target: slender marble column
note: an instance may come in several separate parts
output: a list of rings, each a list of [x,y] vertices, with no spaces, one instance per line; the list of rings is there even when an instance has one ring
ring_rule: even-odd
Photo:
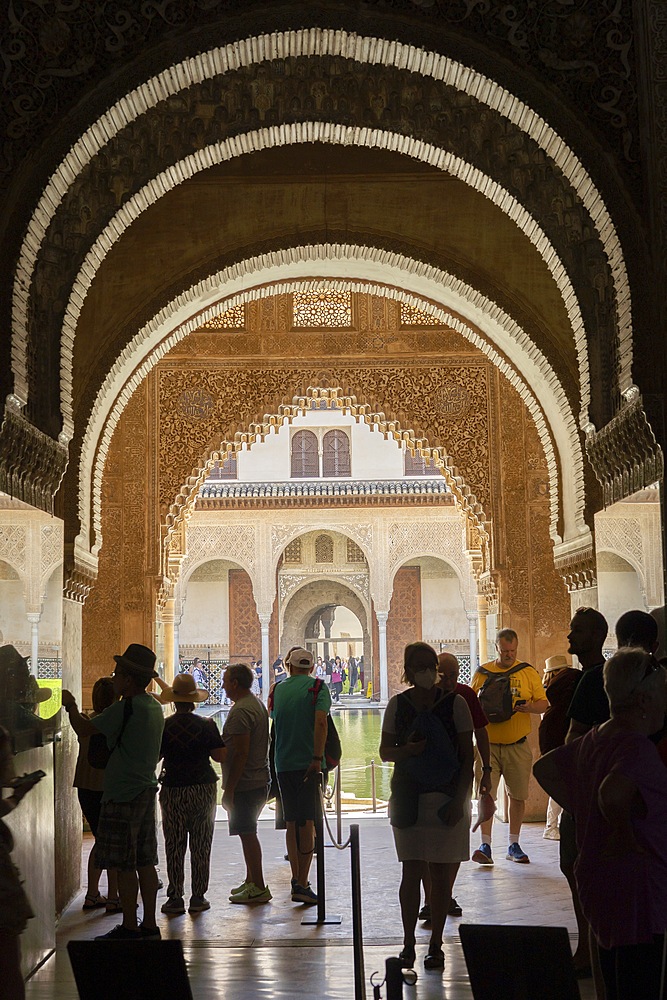
[[[387,624],[388,612],[376,612],[379,632],[379,649],[380,671],[380,698],[381,704],[386,705],[389,697],[388,690],[388,677],[387,644],[386,630]]]

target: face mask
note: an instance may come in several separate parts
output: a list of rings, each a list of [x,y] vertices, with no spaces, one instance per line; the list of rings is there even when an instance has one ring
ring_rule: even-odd
[[[414,675],[414,683],[415,685],[425,689],[430,689],[435,685],[437,677],[437,672],[435,668],[418,671]]]

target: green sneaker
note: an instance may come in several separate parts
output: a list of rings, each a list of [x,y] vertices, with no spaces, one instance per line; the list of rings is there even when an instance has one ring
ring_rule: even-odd
[[[230,889],[230,895],[235,895],[244,891],[248,885],[253,884],[247,881],[245,881],[235,888]]]
[[[235,904],[243,904],[266,903],[272,899],[272,895],[268,886],[263,889],[259,889],[254,883],[250,882],[246,886],[242,891],[229,896],[229,901]]]

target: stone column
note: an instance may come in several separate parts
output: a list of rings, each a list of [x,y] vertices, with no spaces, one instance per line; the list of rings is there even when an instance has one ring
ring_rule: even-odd
[[[388,698],[388,673],[387,650],[387,641],[386,630],[387,626],[388,612],[376,612],[377,622],[378,620],[379,644],[380,676],[380,701],[382,705],[386,705]]]
[[[174,636],[174,599],[170,598],[165,602],[165,606],[162,612],[164,652],[164,678],[167,683],[172,685],[174,677],[174,653],[175,649]]]
[[[260,623],[261,633],[261,649],[262,671],[262,700],[267,704],[270,685],[269,640],[269,627],[272,614],[260,613],[258,615]]]
[[[479,596],[478,601],[479,642],[479,659],[480,665],[489,661],[488,649],[487,613],[488,609],[486,598]]]
[[[176,676],[179,671],[180,661],[180,652],[179,633],[180,619],[174,621],[173,631],[174,639],[174,647],[173,668],[174,676]]]
[[[477,635],[477,616],[473,613],[467,613],[469,632],[470,673],[471,678],[477,668],[478,664]]]
[[[36,678],[38,674],[39,629],[39,624],[41,617],[41,612],[28,612],[26,616],[31,626],[31,672]]]

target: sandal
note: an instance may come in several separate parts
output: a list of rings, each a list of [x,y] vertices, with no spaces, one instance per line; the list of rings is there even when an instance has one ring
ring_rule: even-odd
[[[106,901],[106,913],[111,915],[120,914],[122,911],[122,907],[119,898],[108,898]]]
[[[398,957],[401,962],[402,968],[413,968],[415,961],[415,947],[405,945],[399,954]]]
[[[92,895],[86,895],[84,901],[82,908],[85,911],[95,910],[107,906],[107,899],[99,893]]]
[[[443,970],[445,965],[445,957],[442,949],[430,949],[424,960],[424,967],[427,969]]]

